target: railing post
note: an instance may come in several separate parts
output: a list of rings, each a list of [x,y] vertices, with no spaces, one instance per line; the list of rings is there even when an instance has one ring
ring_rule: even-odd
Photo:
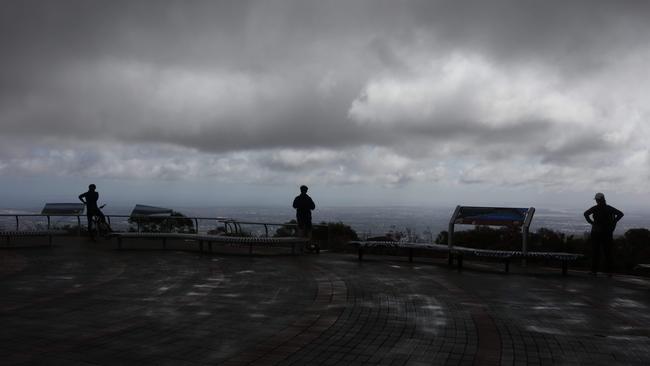
[[[451,250],[453,249],[453,239],[454,225],[453,223],[449,223],[448,230],[448,239],[447,237],[448,245],[448,249]]]
[[[328,222],[327,227],[327,239],[328,250],[331,250],[332,246],[331,245],[331,226]]]
[[[78,226],[77,231],[77,235],[80,236],[81,236],[81,224],[80,215],[77,215]]]
[[[453,236],[456,219],[459,213],[460,213],[461,207],[459,204],[455,209],[455,210],[449,222],[448,231],[448,239],[447,237],[448,244],[448,248],[450,252],[450,257],[451,255],[451,251],[453,248]]]
[[[198,218],[196,218],[194,219],[195,225],[195,233],[199,234],[197,233],[199,233]]]
[[[47,215],[47,229],[50,230],[51,228],[51,220],[49,215]]]
[[[268,225],[264,224],[265,232],[266,237],[270,236],[269,235],[268,230]]]
[[[535,207],[531,207],[526,211],[526,216],[524,220],[522,231],[522,251],[523,255],[522,264],[525,268],[526,264],[526,259],[528,252],[528,245],[529,229],[533,216],[535,212]]]
[[[15,216],[16,222],[16,231],[19,231],[19,216],[17,215]]]

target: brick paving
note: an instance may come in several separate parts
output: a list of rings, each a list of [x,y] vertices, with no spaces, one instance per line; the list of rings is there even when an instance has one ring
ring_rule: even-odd
[[[108,242],[93,243],[77,238],[59,238],[53,248],[13,248],[0,250],[0,365],[439,365],[650,365],[650,279],[626,276],[593,278],[577,271],[564,278],[556,270],[514,267],[508,276],[486,264],[471,265],[462,273],[449,269],[442,261],[428,260],[412,263],[393,257],[374,257],[359,263],[354,254],[331,254],[293,256],[277,251],[249,257],[236,248],[229,253],[202,254],[194,251],[168,250],[115,250]]]

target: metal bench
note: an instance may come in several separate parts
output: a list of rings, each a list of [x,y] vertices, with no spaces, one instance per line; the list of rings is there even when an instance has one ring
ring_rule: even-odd
[[[147,239],[162,240],[162,249],[166,249],[167,240],[188,240],[198,242],[200,251],[204,252],[204,244],[208,243],[209,251],[212,252],[213,244],[222,245],[236,245],[249,248],[249,254],[253,254],[253,247],[291,247],[293,255],[298,251],[302,252],[304,248],[309,242],[309,238],[289,237],[241,237],[218,235],[194,234],[172,233],[130,233],[114,233],[110,236],[117,238],[118,249],[123,249],[123,239]]]
[[[505,272],[509,272],[510,261],[514,258],[526,259],[533,258],[553,259],[561,261],[563,275],[567,275],[568,263],[584,256],[580,254],[557,252],[531,252],[527,251],[529,227],[535,211],[535,207],[525,208],[457,206],[450,220],[447,245],[418,243],[409,243],[386,241],[353,241],[348,244],[358,247],[358,259],[363,260],[364,250],[368,248],[403,248],[408,250],[410,263],[412,262],[415,250],[423,250],[443,252],[447,252],[449,265],[453,265],[455,259],[458,265],[458,271],[462,270],[464,257],[491,258],[503,261]],[[521,227],[522,233],[522,251],[504,250],[494,250],[474,248],[463,246],[454,246],[453,241],[454,228],[457,224],[496,226]]]
[[[449,251],[446,245],[419,243],[398,242],[390,241],[352,241],[347,244],[357,247],[358,251],[358,258],[361,262],[363,258],[365,248],[402,248],[408,250],[409,262],[413,261],[415,250],[447,252]]]
[[[9,247],[10,243],[13,238],[26,237],[48,237],[48,245],[52,247],[52,237],[54,236],[65,235],[69,233],[64,230],[38,230],[32,231],[20,230],[18,231],[0,231],[0,237],[6,238],[6,247]]]
[[[448,244],[449,252],[449,262],[452,266],[455,256],[458,263],[458,268],[462,270],[463,257],[467,256],[502,259],[505,266],[505,272],[509,272],[509,266],[511,258],[519,258],[525,260],[529,258],[535,258],[554,259],[562,262],[562,274],[567,275],[568,263],[584,256],[579,254],[556,252],[531,252],[527,251],[529,228],[535,211],[535,207],[525,208],[495,207],[481,207],[457,206],[449,222]],[[475,225],[521,227],[522,234],[522,251],[495,250],[481,249],[458,246],[454,246],[453,241],[454,227],[459,224],[466,225]]]
[[[514,252],[514,257],[521,258],[538,258],[558,260],[562,263],[562,274],[566,276],[568,269],[568,263],[584,257],[585,256],[581,254],[558,252],[529,252],[525,253],[518,251]]]
[[[514,255],[514,251],[512,251],[480,249],[465,247],[456,246],[449,250],[449,264],[453,266],[454,258],[456,259],[458,270],[462,270],[464,256],[473,257],[481,257],[498,259],[504,262],[504,270],[508,274],[510,261]]]
[[[517,258],[527,259],[528,258],[538,258],[558,260],[562,262],[562,271],[563,275],[567,275],[568,266],[568,262],[576,260],[583,257],[583,255],[570,253],[558,252],[529,252],[525,254],[521,251],[495,250],[481,249],[457,246],[450,250],[447,245],[419,243],[411,243],[384,241],[354,241],[347,243],[358,249],[358,260],[361,261],[365,253],[364,249],[375,248],[383,248],[408,249],[409,262],[412,262],[415,255],[416,250],[443,252],[448,253],[450,259],[449,263],[453,266],[454,258],[456,259],[458,270],[462,270],[464,257],[475,257],[494,258],[503,261],[504,265],[504,272],[509,273],[510,260]]]
[[[557,260],[561,262],[562,266],[562,274],[566,276],[568,269],[568,264],[570,261],[574,261],[585,256],[580,254],[557,252],[526,252],[520,251],[492,250],[463,247],[456,246],[450,253],[450,258],[456,257],[458,268],[461,271],[463,263],[463,258],[466,256],[492,258],[501,259],[504,263],[504,272],[509,273],[510,260],[517,258],[522,259],[537,258]],[[453,258],[450,262],[453,263]]]

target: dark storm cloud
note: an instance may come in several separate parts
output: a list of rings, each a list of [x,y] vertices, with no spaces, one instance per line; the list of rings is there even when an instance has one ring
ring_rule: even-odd
[[[645,164],[639,127],[649,111],[640,97],[645,87],[629,88],[630,83],[645,85],[650,33],[650,3],[642,1],[388,1],[4,1],[0,3],[0,122],[3,134],[39,145],[42,138],[54,139],[74,153],[75,141],[125,144],[136,154],[140,146],[161,144],[215,155],[249,151],[261,167],[290,171],[304,168],[291,162],[295,155],[268,157],[268,151],[321,149],[337,152],[362,150],[369,161],[359,168],[354,160],[326,153],[305,162],[323,169],[341,167],[348,171],[369,168],[379,146],[385,159],[392,151],[395,169],[406,169],[415,176],[433,161],[462,158],[499,162],[517,154],[534,163],[572,167],[577,160],[608,153],[613,163],[634,155],[631,164]],[[12,147],[0,151],[0,163],[19,155],[39,159]],[[183,164],[167,159],[166,176]],[[460,181],[484,181],[479,170]],[[409,176],[393,177],[395,182],[407,180]]]

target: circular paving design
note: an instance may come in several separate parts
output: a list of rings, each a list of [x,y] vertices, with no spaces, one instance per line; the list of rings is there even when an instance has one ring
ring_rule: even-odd
[[[555,271],[504,275],[497,270],[468,269],[460,273],[430,262],[409,263],[392,257],[371,257],[360,263],[353,254],[331,254],[292,256],[280,253],[252,256],[184,251],[139,250],[117,251],[106,245],[70,239],[50,248],[3,249],[0,253],[0,357],[6,365],[128,365],[507,365],[650,364],[650,282],[646,279],[632,277],[592,278],[578,272],[564,278]]]

